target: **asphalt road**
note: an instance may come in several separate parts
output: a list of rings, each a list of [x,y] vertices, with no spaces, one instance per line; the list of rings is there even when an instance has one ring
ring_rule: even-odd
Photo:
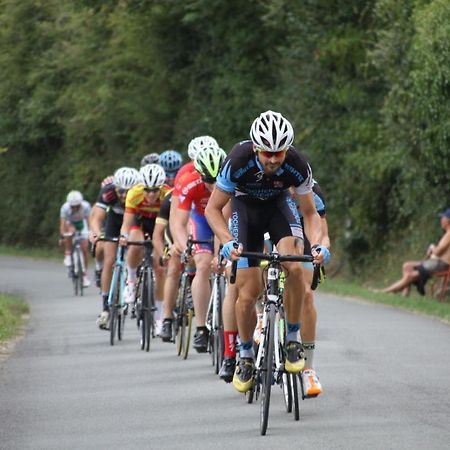
[[[450,449],[450,327],[436,320],[380,306],[318,293],[316,301],[319,315],[316,367],[325,391],[319,398],[301,402],[301,420],[297,423],[284,409],[281,391],[277,387],[273,390],[268,432],[263,438],[259,433],[259,404],[246,404],[243,396],[217,378],[213,372],[209,357],[193,352],[186,362],[175,356],[174,345],[154,340],[150,354],[140,351],[134,322],[128,322],[123,341],[112,348],[108,343],[109,334],[96,328],[95,321],[101,304],[96,289],[91,287],[84,298],[74,298],[63,264],[0,256],[0,290],[22,294],[29,300],[32,315],[24,337],[16,346],[12,355],[0,364],[0,449],[251,449],[300,448],[309,449]]]

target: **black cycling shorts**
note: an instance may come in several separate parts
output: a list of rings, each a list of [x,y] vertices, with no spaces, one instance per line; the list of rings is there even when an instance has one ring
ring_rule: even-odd
[[[104,233],[106,237],[111,238],[116,238],[120,236],[120,232],[123,220],[123,214],[119,214],[115,213],[111,208],[107,213],[105,222]]]
[[[247,198],[234,196],[231,200],[231,207],[232,211],[229,225],[230,231],[237,242],[242,243],[244,251],[261,252],[264,250],[264,233],[269,231],[272,241],[275,245],[283,238],[289,236],[294,236],[303,240],[303,233],[296,203],[289,192],[285,191],[273,200],[262,202],[251,201]],[[240,258],[238,262],[238,268],[259,267],[259,261],[255,259]]]
[[[152,236],[156,221],[156,216],[155,218],[151,218],[143,217],[139,215],[135,215],[134,218],[134,223],[131,229],[135,228],[139,228],[145,233],[143,234],[148,234],[151,239],[153,237]]]

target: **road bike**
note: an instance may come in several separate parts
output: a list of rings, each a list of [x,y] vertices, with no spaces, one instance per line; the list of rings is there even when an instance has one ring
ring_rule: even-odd
[[[156,309],[155,306],[154,289],[155,281],[153,265],[153,243],[149,238],[141,241],[128,241],[127,245],[143,246],[144,250],[144,256],[142,262],[139,266],[137,271],[136,294],[135,306],[136,310],[137,326],[141,334],[140,349],[149,352],[151,344],[151,340],[154,336],[155,331],[154,314]]]
[[[224,358],[224,333],[222,311],[222,307],[226,289],[226,279],[222,265],[223,257],[219,251],[218,262],[218,271],[212,275],[211,279],[212,289],[207,314],[206,326],[209,332],[209,351],[211,355],[212,363],[216,374],[218,374]]]
[[[266,268],[267,274],[267,283],[265,287],[263,298],[263,312],[261,336],[256,357],[253,392],[248,394],[247,399],[252,401],[255,394],[256,399],[260,398],[260,429],[261,435],[265,435],[267,430],[272,385],[276,383],[282,387],[287,411],[291,412],[293,404],[295,408],[295,419],[299,418],[297,377],[285,371],[285,362],[284,339],[285,334],[283,300],[283,289],[280,285],[280,279],[283,272],[281,262],[313,262],[313,257],[309,255],[281,255],[276,252],[265,253],[251,252],[242,252],[240,256],[269,262]],[[234,282],[236,275],[237,263],[235,260],[232,265],[232,272],[229,282]],[[320,266],[314,266],[313,285],[317,285],[317,280],[320,270]]]
[[[194,309],[191,290],[192,281],[195,274],[195,270],[189,262],[191,258],[194,244],[211,244],[212,240],[195,240],[190,236],[188,237],[186,250],[181,254],[181,262],[183,267],[181,275],[175,311],[174,333],[178,356],[182,356],[183,359],[187,359],[189,351],[192,331],[192,323],[194,315]]]
[[[83,239],[80,231],[76,231],[72,233],[64,233],[62,236],[66,238],[71,238],[72,242],[72,248],[70,256],[71,260],[71,264],[69,268],[69,277],[71,278],[75,295],[78,296],[78,295],[83,296],[84,291],[83,280],[84,275],[85,271],[85,263],[84,258],[83,251],[81,247],[81,243]]]
[[[108,304],[110,313],[109,318],[110,344],[114,345],[117,331],[117,339],[122,340],[125,323],[125,319],[127,314],[127,306],[124,301],[125,279],[126,281],[125,266],[125,256],[126,248],[122,246],[118,246],[117,250],[115,263],[113,269],[112,276],[108,298]],[[101,238],[101,240],[118,243],[118,238]]]

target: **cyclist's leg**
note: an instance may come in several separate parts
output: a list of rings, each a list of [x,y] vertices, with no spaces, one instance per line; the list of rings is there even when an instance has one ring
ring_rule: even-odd
[[[175,307],[176,303],[181,272],[181,268],[180,255],[176,250],[175,246],[172,246],[171,255],[168,262],[167,269],[166,279],[164,287],[164,319],[173,318],[173,311]]]
[[[132,246],[134,245],[128,247],[126,264],[127,268],[127,284],[125,292],[125,302],[129,304],[134,303],[136,294],[135,289],[137,273],[137,268],[143,257],[143,248],[139,246]],[[142,230],[139,226],[133,226],[130,231],[129,236],[129,241],[136,241],[144,239],[144,234]]]
[[[287,325],[286,348],[286,357],[285,368],[290,372],[296,373],[302,370],[304,366],[304,360],[300,340],[301,315],[303,303],[305,295],[305,285],[302,266],[297,262],[282,263],[286,273],[284,296],[284,301]],[[271,238],[275,243],[280,254],[303,254],[303,234],[300,219],[295,202],[288,192],[277,198],[277,207],[275,212],[272,217],[269,230]]]
[[[102,312],[99,319],[98,324],[100,328],[104,328],[108,325],[109,313],[108,298],[112,275],[113,268],[115,261],[117,249],[117,244],[113,242],[107,242],[103,242],[104,266],[101,276],[101,286],[102,308]],[[105,225],[105,236],[111,238],[119,236],[121,226],[123,219],[123,215],[117,214],[111,210],[106,214]]]
[[[211,272],[211,267],[213,256],[213,252],[212,245],[206,244],[194,244],[194,260],[196,268],[195,276],[192,282],[191,288],[196,320],[197,329],[194,337],[193,346],[198,352],[206,352],[208,343],[208,331],[205,325],[207,312],[211,291],[209,280]],[[204,216],[193,210],[190,219],[191,233],[194,240],[209,240],[213,238],[213,233]]]
[[[231,382],[234,374],[236,357],[236,344],[238,331],[235,311],[238,292],[236,284],[228,284],[223,301],[222,309],[222,313],[224,333],[224,359],[219,374],[220,378],[227,382]],[[229,270],[227,270],[229,279]]]
[[[95,249],[95,272],[96,282],[99,286],[101,289],[101,276],[104,264],[104,242],[99,240],[96,244]]]
[[[72,237],[68,236],[64,238],[64,249],[65,253],[64,260],[64,265],[69,266],[71,265],[71,258],[70,256],[72,252]],[[66,220],[64,224],[64,233],[73,233],[75,232],[75,228],[70,222]]]

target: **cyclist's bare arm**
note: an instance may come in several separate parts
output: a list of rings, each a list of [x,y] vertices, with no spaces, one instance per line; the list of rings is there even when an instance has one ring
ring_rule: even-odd
[[[66,220],[64,218],[60,218],[60,236],[63,236],[66,231]]]
[[[313,193],[312,191],[306,194],[302,194],[294,193],[294,197],[299,206],[303,216],[305,231],[307,237],[312,246],[316,245],[321,243],[322,233],[322,228],[321,219],[316,209]],[[322,255],[312,255],[315,256],[315,262],[322,263],[323,257]]]
[[[172,236],[174,236],[175,235],[174,226],[173,226],[175,218],[175,214],[178,209],[179,199],[177,195],[172,194],[170,209],[169,218],[169,228]]]
[[[164,250],[164,232],[167,225],[167,223],[159,222],[157,218],[155,225],[152,237],[153,244],[154,248],[154,252],[159,256],[163,254]]]
[[[331,244],[329,236],[327,220],[326,217],[322,217],[321,220],[322,227],[321,228],[322,231],[321,244],[329,249],[331,248]]]
[[[120,232],[120,235],[123,236],[128,237],[128,235],[129,235],[132,225],[133,227],[135,214],[129,212],[125,212],[124,215],[122,224]]]
[[[234,239],[228,228],[227,222],[224,216],[223,211],[224,208],[229,201],[232,195],[221,190],[216,185],[208,202],[205,212],[205,215],[210,226],[221,243],[225,243]]]
[[[187,227],[189,220],[190,215],[190,211],[179,209],[175,210],[173,215],[171,210],[171,217],[170,221],[172,224],[173,232],[173,236],[174,242],[177,248],[180,252],[184,251],[188,237]]]
[[[101,230],[103,222],[106,216],[106,210],[95,205],[92,209],[89,219],[90,237],[91,242],[95,242],[101,234]]]

